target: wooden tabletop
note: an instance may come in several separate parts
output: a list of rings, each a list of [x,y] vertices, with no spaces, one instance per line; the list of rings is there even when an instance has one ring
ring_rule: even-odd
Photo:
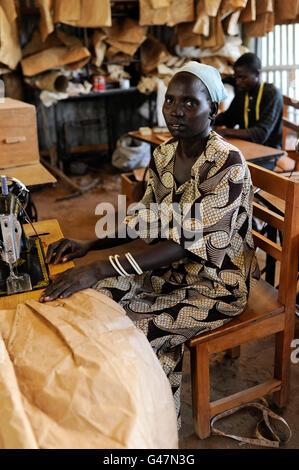
[[[57,182],[56,178],[39,162],[33,164],[7,168],[0,169],[0,173],[5,175],[9,177],[13,177],[17,179],[23,183],[27,187],[37,186],[42,185],[53,184]]]
[[[233,145],[237,147],[243,154],[246,160],[254,162],[261,162],[275,157],[282,156],[285,152],[282,150],[258,144],[244,140],[240,139],[230,138],[224,138]],[[138,131],[133,131],[128,134],[137,139],[144,141],[153,145],[159,145],[172,137],[169,133],[156,133],[152,131],[151,135],[143,135]]]
[[[252,142],[240,139],[232,138],[224,138],[233,145],[237,147],[243,154],[246,160],[250,161],[255,162],[260,159],[260,161],[270,159],[275,157],[279,157],[285,154],[283,150],[266,146]]]
[[[58,221],[56,219],[47,220],[33,223],[33,225],[42,242],[45,254],[49,245],[63,237]],[[37,289],[39,290],[30,291],[23,293],[0,297],[0,309],[11,309],[16,308],[17,305],[24,302],[29,299],[39,299],[40,296],[43,289]],[[49,271],[50,275],[55,275],[73,267],[75,263],[71,262],[63,263],[55,265],[51,264],[49,266]],[[27,237],[34,236],[36,235],[33,228],[30,224],[23,224],[24,230]]]

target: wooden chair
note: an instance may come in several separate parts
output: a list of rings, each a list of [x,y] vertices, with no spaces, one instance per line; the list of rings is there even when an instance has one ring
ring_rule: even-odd
[[[299,223],[299,184],[280,175],[248,162],[254,186],[276,196],[285,201],[285,212],[283,218],[272,211],[254,202],[253,206],[254,216],[282,231],[283,235],[283,241],[282,246],[269,240],[265,236],[253,231],[255,245],[280,261],[280,277],[278,290],[262,279],[251,290],[247,306],[242,314],[227,324],[210,332],[199,335],[191,339],[188,343],[191,355],[191,371],[193,414],[195,433],[202,439],[210,436],[210,419],[217,414],[239,405],[275,392],[274,399],[279,408],[285,406],[288,399],[291,345],[294,333],[296,286],[297,282]],[[242,344],[275,334],[275,362],[273,379],[240,392],[210,403],[209,354],[230,350],[235,353]]]
[[[287,156],[295,161],[295,171],[299,171],[299,148],[296,153],[296,147],[295,149],[296,144],[290,147],[287,142],[287,136],[291,134],[296,137],[295,138],[299,139],[299,126],[296,122],[290,121],[288,116],[289,110],[291,107],[294,111],[299,109],[299,101],[291,98],[283,94],[283,105],[284,103],[283,110],[283,150],[287,151]]]

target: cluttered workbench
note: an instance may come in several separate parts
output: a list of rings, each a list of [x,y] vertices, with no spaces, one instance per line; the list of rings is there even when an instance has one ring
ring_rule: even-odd
[[[66,156],[76,149],[72,149],[69,136],[71,132],[71,125],[76,125],[76,123],[68,122],[64,114],[66,104],[70,105],[71,103],[85,109],[88,105],[88,102],[96,102],[101,101],[104,105],[104,124],[101,120],[100,112],[95,115],[93,119],[88,121],[81,118],[80,126],[82,130],[87,126],[100,125],[105,127],[107,134],[107,148],[109,156],[111,157],[117,140],[120,134],[115,131],[117,125],[117,121],[121,118],[116,119],[116,108],[120,114],[122,109],[121,105],[122,101],[127,97],[126,103],[136,101],[141,97],[137,87],[131,86],[127,88],[116,88],[106,89],[102,91],[91,92],[87,94],[79,94],[71,96],[63,100],[58,101],[54,106],[55,118],[55,127],[57,146],[57,154],[58,160],[62,163]],[[129,110],[126,106],[128,125],[131,118],[131,106]],[[85,150],[92,150],[91,145]],[[94,146],[95,149],[99,149],[99,146]],[[100,111],[100,102],[98,105]],[[150,103],[148,108],[151,109]]]

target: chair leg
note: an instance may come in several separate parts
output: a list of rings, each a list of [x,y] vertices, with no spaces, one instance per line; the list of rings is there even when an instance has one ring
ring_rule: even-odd
[[[237,359],[240,355],[240,350],[241,350],[240,346],[236,346],[236,347],[228,349],[227,352],[228,356],[232,359]]]
[[[273,398],[278,407],[283,407],[287,405],[288,400],[290,384],[289,375],[290,377],[290,360],[291,350],[290,345],[292,338],[290,334],[286,330],[276,334],[275,354],[274,377],[277,379],[281,380],[281,388],[279,391],[275,392]]]
[[[201,440],[210,436],[210,388],[209,365],[209,357],[207,345],[200,345],[190,349],[191,357],[191,372],[192,392],[193,414],[193,419],[195,431],[197,435]]]

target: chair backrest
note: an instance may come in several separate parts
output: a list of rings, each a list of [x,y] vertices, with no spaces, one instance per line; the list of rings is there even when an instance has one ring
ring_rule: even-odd
[[[287,146],[286,139],[288,134],[292,134],[299,138],[299,126],[295,120],[296,112],[299,108],[299,101],[295,99],[293,99],[285,95],[283,95],[283,149],[288,151]],[[291,121],[289,118],[289,113],[290,107],[293,111],[294,115],[294,119]]]
[[[280,199],[285,202],[284,213],[284,217],[254,201],[253,202],[253,216],[263,221],[282,232],[282,247],[278,243],[270,240],[265,236],[254,230],[253,231],[254,244],[280,262],[280,269],[278,299],[285,307],[287,311],[294,311],[295,307],[296,289],[297,282],[299,246],[299,182],[296,182],[250,162],[247,162],[251,175],[253,186],[261,189],[267,193]]]

